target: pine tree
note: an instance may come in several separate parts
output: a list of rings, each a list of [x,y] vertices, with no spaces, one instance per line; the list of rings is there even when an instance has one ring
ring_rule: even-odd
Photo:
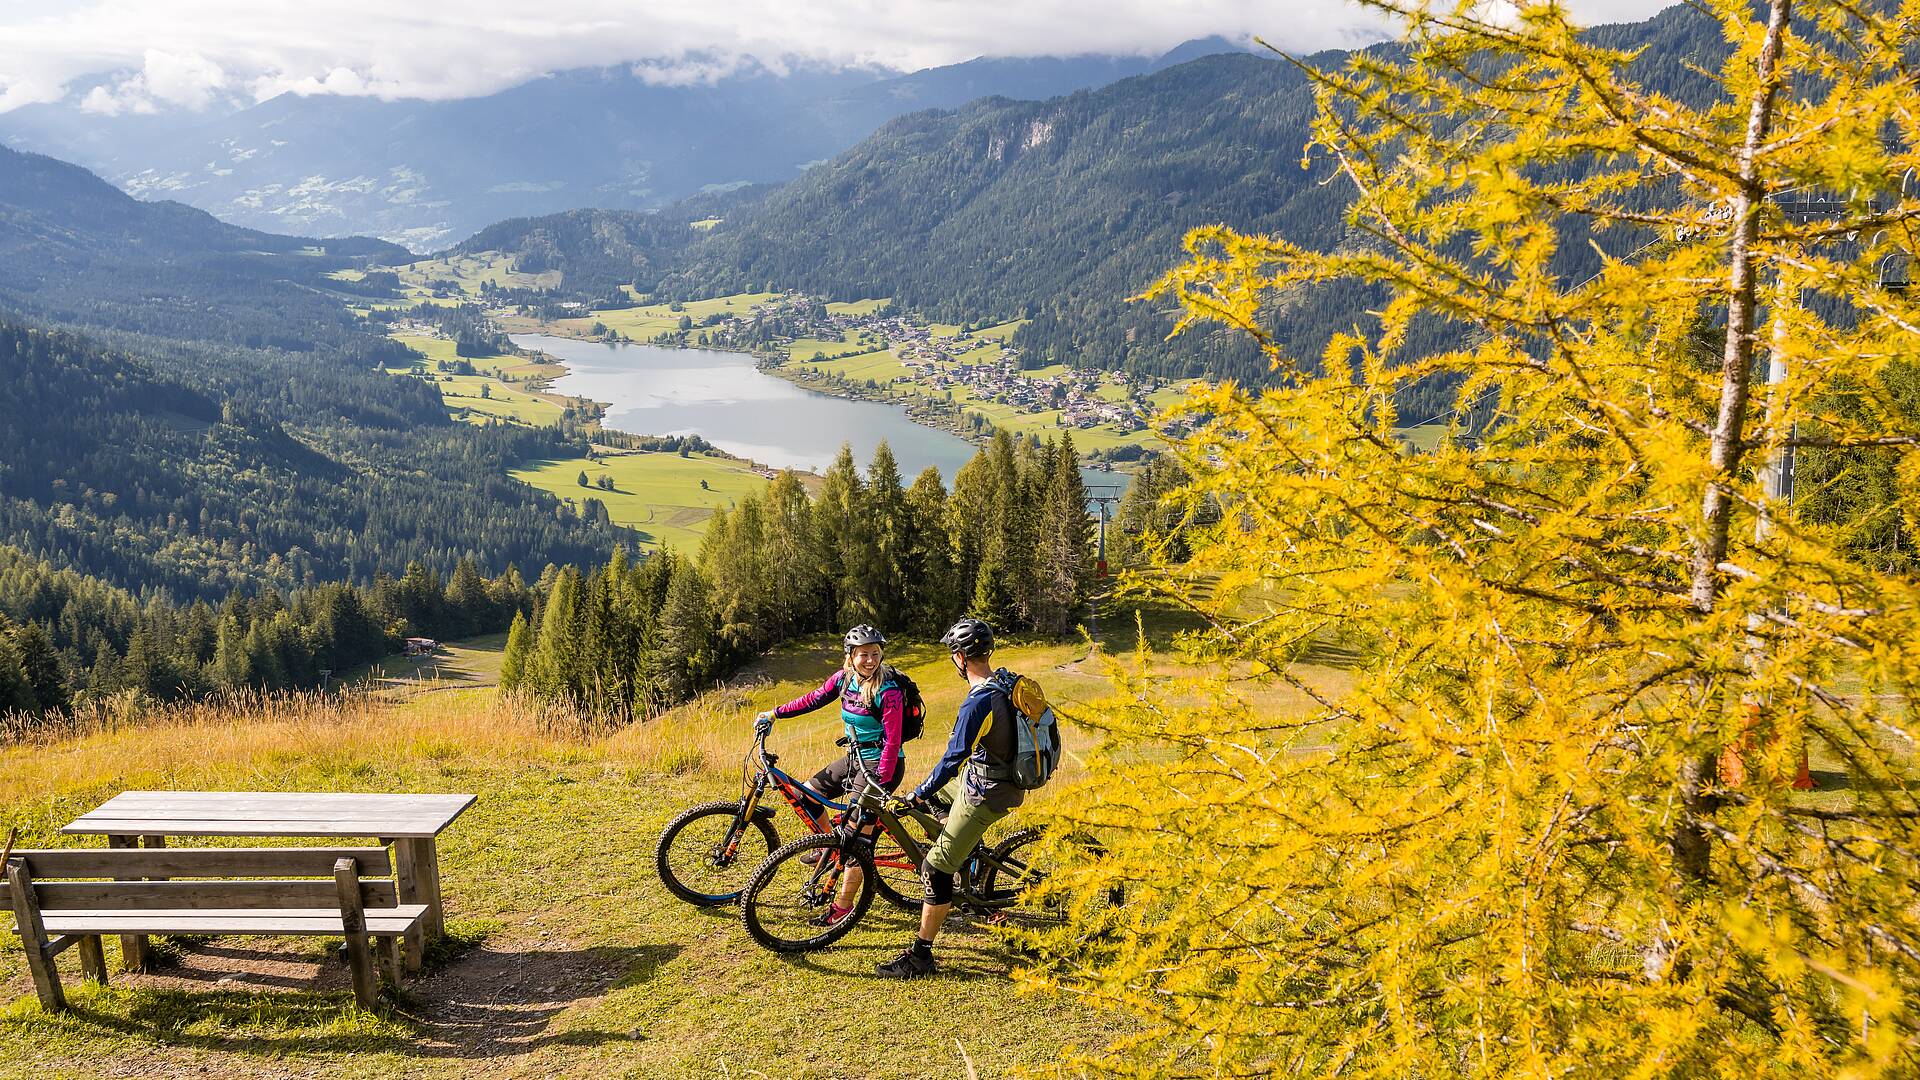
[[[907,506],[898,464],[888,444],[883,439],[877,447],[869,467],[862,518],[867,541],[863,546],[864,558],[852,575],[873,623],[887,630],[897,630],[905,620],[907,596],[903,577],[911,540]]]
[[[50,636],[39,623],[28,623],[17,628],[12,636],[21,661],[22,669],[39,708],[43,711],[65,709],[72,702],[66,676]]]
[[[866,492],[852,457],[850,444],[844,443],[826,474],[820,491],[814,502],[814,535],[817,563],[827,588],[829,618],[837,624],[847,626],[874,620],[870,597],[862,590],[861,577],[873,556],[873,539],[865,517]]]
[[[508,635],[503,657],[500,679],[501,690],[512,693],[522,688],[532,647],[532,632],[524,613],[516,610]]]
[[[581,707],[580,606],[581,577],[577,568],[569,566],[559,570],[546,601],[534,647],[526,668],[526,685],[539,697],[563,703],[577,711]]]
[[[670,585],[658,618],[658,632],[652,655],[656,682],[666,700],[672,702],[684,701],[705,688],[710,678],[718,672],[718,635],[705,581],[696,566],[676,556]]]
[[[818,543],[814,533],[814,520],[806,491],[792,471],[784,471],[771,482],[764,493],[766,512],[763,570],[765,589],[769,598],[769,635],[776,641],[824,627],[833,613],[827,608],[822,567],[813,559]]]
[[[222,615],[218,624],[215,650],[209,681],[222,689],[235,690],[251,685],[254,675],[252,665],[246,648],[245,633],[237,616],[229,612]]]
[[[0,631],[0,715],[15,712],[26,714],[37,713],[40,709],[40,705],[33,692],[31,684],[22,664],[21,656],[11,633]]]
[[[942,631],[961,615],[953,558],[952,539],[948,532],[949,513],[947,496],[938,468],[930,466],[921,472],[905,495],[905,514],[908,527],[908,542],[901,575],[907,627],[924,632]]]
[[[1036,629],[1046,633],[1062,633],[1070,629],[1083,612],[1092,580],[1091,524],[1087,514],[1085,491],[1070,433],[1064,434],[1058,449],[1046,456],[1051,462],[1051,473],[1039,519],[1033,611]]]
[[[995,471],[985,452],[980,451],[957,471],[951,497],[948,501],[946,527],[950,540],[954,571],[953,592],[963,606],[970,605],[976,592],[980,566],[985,557],[997,510],[998,497]]]

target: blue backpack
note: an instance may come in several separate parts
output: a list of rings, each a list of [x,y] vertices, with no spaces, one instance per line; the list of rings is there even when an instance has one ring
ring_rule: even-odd
[[[993,682],[1008,698],[1015,734],[1013,758],[999,777],[1024,790],[1035,790],[1045,785],[1057,768],[1061,757],[1061,739],[1055,715],[1036,680],[1001,669],[994,671]]]

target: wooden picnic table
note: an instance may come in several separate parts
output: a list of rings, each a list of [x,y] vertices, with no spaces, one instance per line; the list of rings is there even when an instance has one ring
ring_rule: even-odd
[[[405,938],[406,967],[412,973],[420,970],[426,944],[445,933],[435,837],[476,800],[474,794],[126,791],[65,826],[62,833],[106,835],[110,847],[164,848],[166,836],[210,836],[312,838],[370,838],[393,846],[395,879],[401,902],[426,904],[428,914]],[[120,939],[125,963],[130,969],[146,966],[146,937],[128,934]]]

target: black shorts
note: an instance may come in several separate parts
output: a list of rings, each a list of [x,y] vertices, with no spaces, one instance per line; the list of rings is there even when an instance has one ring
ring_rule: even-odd
[[[847,755],[822,769],[806,782],[806,787],[827,799],[838,801],[844,797],[858,778],[853,761],[853,753]],[[892,779],[881,786],[890,793],[896,791],[904,776],[905,768],[904,753],[897,758]],[[868,762],[866,768],[869,774],[877,773],[877,763]]]

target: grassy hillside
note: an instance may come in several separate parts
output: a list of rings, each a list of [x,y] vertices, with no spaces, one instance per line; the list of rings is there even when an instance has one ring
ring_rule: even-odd
[[[443,836],[441,861],[455,949],[380,1017],[356,1013],[330,943],[314,940],[174,939],[163,952],[172,963],[148,975],[118,976],[108,990],[81,989],[72,952],[60,958],[77,1008],[62,1017],[43,1016],[30,993],[16,937],[0,937],[0,1071],[79,1076],[204,1072],[234,1075],[950,1077],[966,1075],[961,1046],[982,1077],[1052,1060],[1063,1045],[1102,1043],[1129,1029],[1128,1019],[1067,1002],[1019,996],[1006,978],[1018,961],[988,926],[961,921],[943,941],[943,974],[905,994],[869,976],[912,932],[905,914],[879,908],[841,945],[805,958],[779,958],[751,944],[730,910],[700,911],[671,900],[654,875],[650,851],[661,826],[682,807],[735,792],[753,711],[812,687],[838,660],[830,641],[780,650],[725,689],[651,724],[608,734],[583,733],[502,704],[485,684],[488,647],[469,648],[447,663],[470,680],[394,702],[383,695],[188,709],[147,725],[104,728],[0,751],[0,813],[23,829],[22,845],[60,844],[56,827],[121,790],[142,788],[479,792],[481,801]],[[1075,644],[1005,648],[1002,659],[1043,679],[1051,696],[1072,712],[1106,690]],[[807,771],[832,757],[837,721],[827,711],[780,724],[773,742],[792,767]],[[927,692],[932,717],[950,717],[962,687],[927,645],[895,652]],[[910,772],[932,761],[938,734],[910,746]],[[1300,708],[1298,699],[1275,697],[1274,708]],[[1086,735],[1070,728],[1071,748],[1085,747]]]
[[[768,481],[737,460],[703,455],[685,457],[665,452],[616,454],[593,460],[582,458],[533,462],[510,473],[515,478],[564,499],[597,498],[605,504],[613,522],[636,529],[647,546],[670,545],[682,551],[697,550],[708,519],[715,510],[732,508],[742,496],[764,487]],[[601,476],[611,477],[614,487],[610,490],[596,486]],[[590,486],[583,488],[577,483],[581,471],[587,474]]]

